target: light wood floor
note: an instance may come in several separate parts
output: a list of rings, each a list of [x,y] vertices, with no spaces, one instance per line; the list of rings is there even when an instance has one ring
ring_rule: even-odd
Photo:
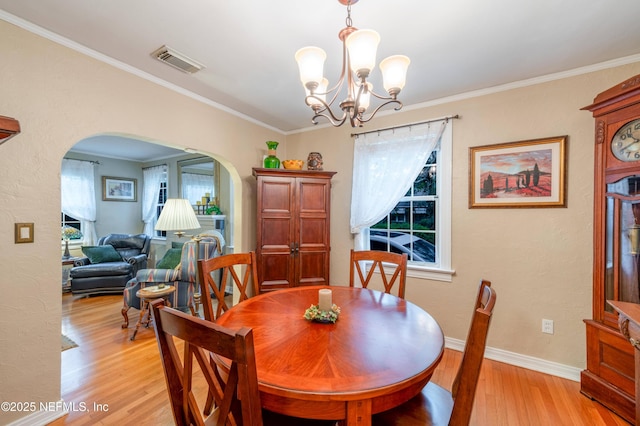
[[[138,318],[139,311],[130,309],[130,329],[121,329],[122,317],[120,313],[123,296],[102,296],[87,298],[78,298],[66,293],[63,297],[62,331],[80,346],[62,352],[62,400],[78,407],[86,406],[87,411],[76,411],[50,424],[55,426],[64,425],[173,425],[162,369],[152,328],[141,328],[134,342],[128,340]],[[602,406],[579,393],[579,383],[485,359],[480,378],[471,424],[483,426],[518,425],[629,425],[625,421]],[[459,352],[446,350],[444,358],[433,377],[433,381],[449,389],[461,357]]]

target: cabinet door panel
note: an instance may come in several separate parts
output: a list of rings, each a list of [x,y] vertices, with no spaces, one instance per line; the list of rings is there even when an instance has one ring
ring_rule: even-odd
[[[298,213],[302,215],[307,213],[314,214],[322,213],[326,215],[327,211],[329,191],[329,184],[326,180],[302,178],[300,180],[298,195]]]
[[[261,193],[262,202],[260,207],[263,214],[291,214],[291,208],[293,204],[293,197],[294,191],[293,182],[288,181],[284,181],[280,179],[270,180],[265,179],[262,184]]]
[[[299,223],[299,246],[301,250],[305,248],[328,248],[326,230],[326,220],[323,218],[300,218]]]
[[[291,220],[287,218],[265,218],[259,226],[262,234],[261,249],[263,250],[290,250],[291,234]]]
[[[275,290],[292,286],[292,280],[294,276],[292,257],[289,252],[281,253],[264,253],[263,251],[258,265],[261,272],[262,279],[261,284],[261,291],[266,291]]]
[[[328,273],[328,252],[324,251],[308,251],[306,252],[300,252],[298,256],[298,267],[296,272],[298,285],[330,285],[327,281]]]

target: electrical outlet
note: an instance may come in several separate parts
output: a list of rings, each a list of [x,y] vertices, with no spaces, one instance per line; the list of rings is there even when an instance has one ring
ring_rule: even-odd
[[[554,334],[554,320],[542,319],[542,332],[545,333],[550,334]]]

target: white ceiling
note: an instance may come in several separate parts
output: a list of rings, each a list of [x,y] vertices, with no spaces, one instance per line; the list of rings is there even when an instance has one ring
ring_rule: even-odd
[[[173,0],[0,0],[0,18],[21,26],[114,64],[185,90],[209,102],[286,133],[310,127],[312,114],[304,102],[304,91],[300,83],[294,53],[301,47],[315,45],[326,50],[325,76],[335,84],[341,65],[341,45],[336,34],[345,26],[346,8],[336,0],[248,0],[242,1],[196,0],[179,1]],[[378,61],[391,54],[405,54],[411,58],[406,87],[399,95],[406,109],[451,96],[596,65],[615,60],[622,63],[640,60],[640,0],[392,0],[361,0],[352,7],[353,25],[358,28],[372,28],[379,32],[381,39],[378,51]],[[205,65],[205,69],[191,76],[151,58],[150,53],[163,45],[167,45]],[[372,79],[375,88],[381,88],[377,69]]]

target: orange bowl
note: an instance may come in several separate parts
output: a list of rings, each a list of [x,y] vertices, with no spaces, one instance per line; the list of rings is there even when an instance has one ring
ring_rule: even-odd
[[[300,170],[301,170],[304,164],[304,160],[291,160],[287,159],[289,160],[284,160],[283,159],[282,164],[285,169]]]

